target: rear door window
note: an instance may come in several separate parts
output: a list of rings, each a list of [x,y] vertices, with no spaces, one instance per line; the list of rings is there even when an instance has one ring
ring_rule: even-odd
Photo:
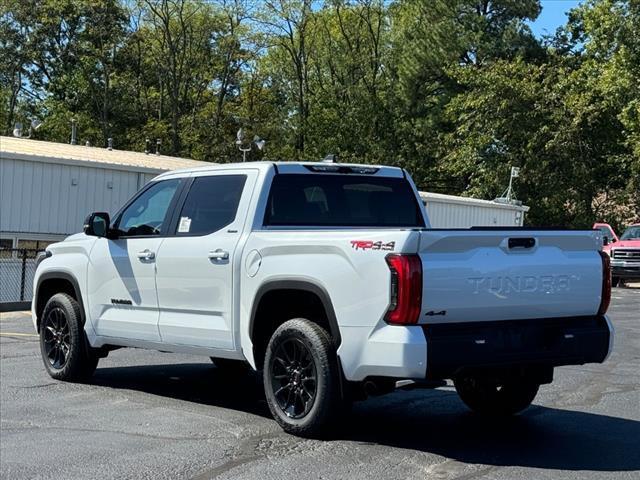
[[[301,174],[280,174],[275,177],[272,183],[264,221],[267,226],[349,227],[424,227],[424,220],[413,190],[405,178],[374,177],[361,175]]]
[[[206,235],[217,231],[232,223],[236,217],[238,207],[246,180],[246,175],[216,175],[210,176],[196,177],[190,189],[178,218],[178,223],[176,229],[176,235]]]

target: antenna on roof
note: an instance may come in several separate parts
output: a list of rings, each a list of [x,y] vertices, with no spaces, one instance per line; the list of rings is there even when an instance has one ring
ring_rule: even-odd
[[[71,120],[72,127],[70,144],[73,145],[77,145],[77,121],[75,118]]]
[[[507,188],[503,193],[501,197],[494,199],[494,202],[498,203],[513,204],[522,204],[522,202],[517,201],[515,198],[513,188],[513,179],[519,177],[520,167],[511,167],[510,179],[509,184]]]

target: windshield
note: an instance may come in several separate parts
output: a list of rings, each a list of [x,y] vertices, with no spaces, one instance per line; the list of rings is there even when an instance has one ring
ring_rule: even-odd
[[[623,240],[640,240],[640,226],[633,226],[628,228],[627,228],[623,234],[620,239]]]

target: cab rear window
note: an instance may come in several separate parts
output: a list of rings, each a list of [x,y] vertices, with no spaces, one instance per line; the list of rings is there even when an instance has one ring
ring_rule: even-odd
[[[265,226],[328,227],[424,227],[424,220],[414,193],[408,181],[402,178],[375,177],[363,175],[323,174],[277,174],[272,183],[264,221]]]

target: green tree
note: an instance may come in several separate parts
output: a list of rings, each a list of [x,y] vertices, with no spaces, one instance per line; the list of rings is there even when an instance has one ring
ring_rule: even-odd
[[[391,32],[391,52],[388,70],[390,89],[387,94],[387,102],[393,126],[386,149],[388,158],[410,170],[421,187],[450,193],[465,188],[460,179],[447,177],[438,166],[442,160],[437,148],[439,134],[455,127],[445,114],[446,107],[453,97],[465,89],[452,74],[453,67],[463,67],[478,72],[496,60],[522,58],[532,60],[543,56],[544,52],[525,24],[526,20],[536,18],[541,6],[537,0],[515,1],[431,0],[401,1],[392,4],[389,9]]]

